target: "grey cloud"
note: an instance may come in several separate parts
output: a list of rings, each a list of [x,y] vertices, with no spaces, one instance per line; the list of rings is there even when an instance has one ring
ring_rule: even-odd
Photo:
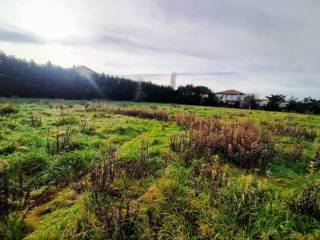
[[[190,46],[180,46],[169,42],[171,41],[155,40],[147,36],[153,35],[153,33],[145,32],[140,32],[140,36],[133,38],[136,33],[135,31],[127,31],[121,34],[111,33],[107,33],[90,38],[75,39],[71,40],[64,41],[60,41],[61,43],[72,46],[76,45],[81,46],[90,46],[94,45],[98,48],[103,46],[116,47],[120,50],[128,52],[138,53],[145,52],[152,52],[164,54],[177,54],[190,57],[206,59],[210,60],[215,59],[219,59],[221,54],[218,53],[209,49],[206,50],[194,48],[190,48]]]
[[[286,35],[291,32],[303,29],[306,25],[306,21],[302,21],[297,16],[297,9],[301,12],[310,12],[310,9],[315,9],[313,4],[311,8],[306,5],[301,7],[301,4],[294,4],[298,2],[293,0],[280,1],[275,4],[271,1],[255,1],[233,0],[218,1],[206,0],[199,1],[187,0],[182,1],[160,0],[156,2],[170,18],[174,20],[179,19],[187,19],[187,21],[197,21],[200,23],[218,23],[227,26],[232,25],[261,33],[276,32],[277,34]],[[320,7],[319,2],[314,1],[312,2]]]
[[[239,75],[239,73],[235,72],[202,72],[192,73],[186,72],[182,72],[178,74],[193,76],[191,75],[210,75],[215,76],[230,75]]]
[[[152,44],[137,40],[134,40],[130,39],[130,35],[124,36],[114,35],[108,34],[104,34],[95,40],[103,44],[109,45],[114,45],[122,47],[126,49],[130,49],[139,50],[143,49],[144,50],[159,52],[168,51],[166,49],[156,45],[157,44]]]
[[[177,74],[180,76],[188,76],[186,77],[192,76],[190,77],[194,76],[198,77],[199,76],[236,76],[240,77],[240,74],[236,72],[196,72],[178,72]],[[159,77],[168,76],[168,74],[164,73],[151,73],[147,74],[143,74],[143,76],[148,77]],[[138,74],[132,74],[131,76],[140,75]],[[125,76],[129,76],[131,75],[127,75]]]
[[[39,44],[43,43],[43,40],[40,38],[32,34],[28,33],[23,33],[15,31],[11,31],[2,29],[0,29],[0,41],[11,42],[23,43],[32,44]]]
[[[112,73],[127,74],[151,73],[145,76],[158,83],[167,83],[170,79],[170,74],[173,70],[179,73],[178,80],[182,83],[196,83],[209,86],[214,90],[222,90],[230,87],[249,92],[256,92],[263,96],[277,91],[300,96],[311,94],[315,97],[320,97],[320,62],[317,58],[320,54],[320,16],[318,12],[320,5],[320,0],[310,0],[302,2],[301,0],[263,0],[259,1],[243,0],[181,0],[177,1],[167,0],[133,0],[111,1],[93,0],[89,3],[85,0],[56,0],[57,8],[51,11],[59,11],[59,6],[71,16],[75,16],[75,34],[62,39],[46,40],[42,46],[62,61],[69,54],[70,58],[95,69]],[[0,41],[9,41],[17,43],[22,48],[23,43],[41,43],[41,39],[31,34],[16,30],[12,31],[0,31]],[[8,6],[12,6],[10,13],[14,13],[14,9],[20,9],[21,5],[8,0],[4,0]],[[30,52],[32,59],[35,54],[41,55],[41,50]],[[4,19],[6,12],[1,12],[0,21]],[[30,0],[30,6],[37,7],[34,1]],[[11,22],[11,15],[7,15],[7,22]],[[12,45],[11,53],[18,49]],[[29,51],[23,49],[22,57]],[[44,54],[47,60],[50,54]],[[60,49],[60,56],[55,50]],[[70,61],[70,65],[76,63]]]

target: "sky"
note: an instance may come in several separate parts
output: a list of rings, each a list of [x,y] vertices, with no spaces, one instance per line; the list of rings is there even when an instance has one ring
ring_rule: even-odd
[[[232,88],[247,93],[254,93],[263,98],[267,95],[279,93],[300,98],[308,96],[320,99],[320,0],[261,0],[257,1],[245,0],[116,0],[0,0],[0,50],[6,53],[20,58],[31,59],[43,64],[49,60],[54,64],[69,67],[79,64],[87,66],[96,71],[169,85],[171,72],[177,72],[177,85],[189,84],[209,86],[215,92]]]

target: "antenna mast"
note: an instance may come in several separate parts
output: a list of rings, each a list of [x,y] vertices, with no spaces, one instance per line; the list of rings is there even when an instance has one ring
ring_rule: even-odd
[[[174,90],[176,87],[177,81],[176,83],[177,74],[174,72],[172,72],[171,77],[170,85]]]
[[[137,85],[135,97],[135,101],[137,101],[141,100],[142,86],[142,77],[138,75],[137,76]]]

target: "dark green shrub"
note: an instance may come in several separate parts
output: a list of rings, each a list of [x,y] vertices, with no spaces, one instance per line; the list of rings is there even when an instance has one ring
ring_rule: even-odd
[[[311,216],[319,220],[320,220],[320,181],[316,181],[318,182],[312,182],[307,184],[299,191],[297,200],[295,202],[295,208],[297,212]]]
[[[0,165],[0,218],[1,218],[7,214],[9,209],[9,178],[7,168],[5,165]]]
[[[10,144],[9,144],[3,147],[0,147],[0,156],[1,154],[6,155],[11,154],[15,152],[17,148],[16,144],[12,143]]]
[[[11,105],[6,105],[8,106],[4,106],[0,108],[0,115],[2,115],[16,113],[18,112],[18,109]]]
[[[28,230],[23,218],[17,214],[13,213],[9,215],[6,220],[6,225],[4,231],[2,232],[0,236],[2,236],[1,238],[5,240],[17,240],[22,239],[27,235],[28,231]]]

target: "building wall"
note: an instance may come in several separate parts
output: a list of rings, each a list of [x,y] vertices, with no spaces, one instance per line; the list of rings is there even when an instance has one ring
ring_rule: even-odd
[[[224,102],[229,101],[244,101],[245,95],[232,95],[220,94],[215,95],[221,100]]]
[[[261,100],[263,101],[259,101],[258,104],[259,106],[263,107],[267,105],[268,101],[269,100]]]

